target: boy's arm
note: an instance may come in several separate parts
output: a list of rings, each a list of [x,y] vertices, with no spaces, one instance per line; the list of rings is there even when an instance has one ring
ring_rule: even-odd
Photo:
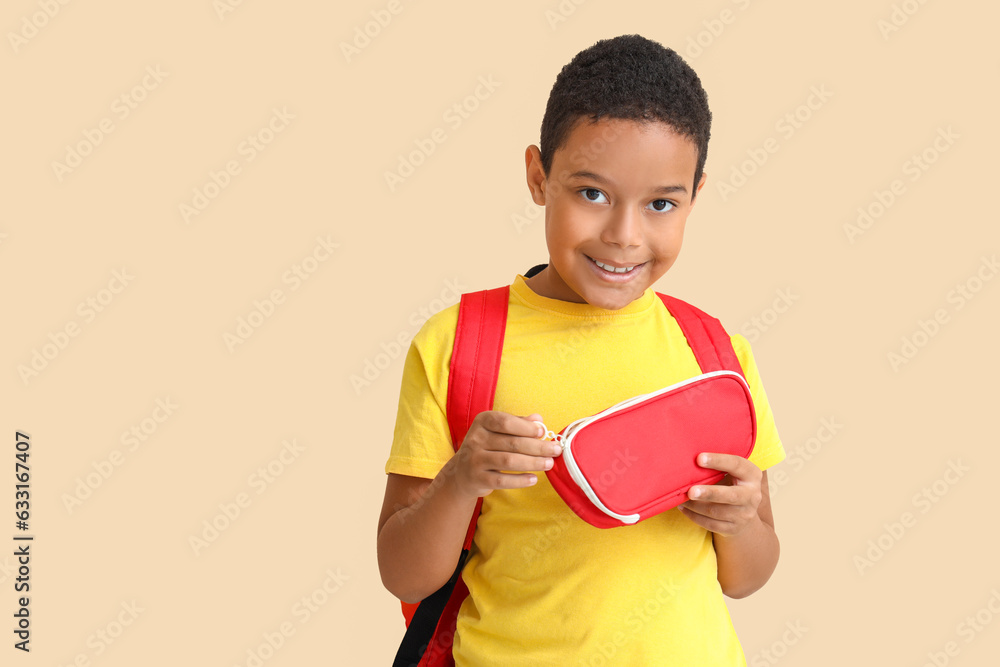
[[[766,472],[761,470],[753,463],[738,456],[716,453],[699,462],[702,466],[729,473],[721,483],[714,485],[693,486],[689,492],[690,500],[679,506],[684,514],[706,529],[712,531],[718,566],[718,580],[724,593],[731,598],[743,598],[758,590],[768,581],[778,562],[780,548],[774,525]]]
[[[774,525],[767,480],[767,472],[762,471],[760,485],[761,501],[759,506],[757,519],[738,535],[728,536],[718,533],[712,534],[718,562],[718,579],[724,593],[731,598],[743,598],[759,590],[770,578],[778,562],[780,548]]]
[[[437,590],[449,579],[457,565],[471,517],[478,499],[497,489],[521,488],[535,484],[538,477],[530,471],[549,470],[561,449],[558,444],[543,440],[540,414],[521,417],[497,411],[486,411],[476,416],[458,452],[450,458],[433,480],[389,473],[377,537],[378,562],[384,586],[398,598],[406,602],[418,602]]]
[[[418,602],[435,591],[450,578],[458,561],[477,497],[462,496],[455,487],[452,459],[433,480],[389,473],[387,481],[384,501],[378,525],[377,552],[382,581],[387,590],[401,600],[413,603]]]

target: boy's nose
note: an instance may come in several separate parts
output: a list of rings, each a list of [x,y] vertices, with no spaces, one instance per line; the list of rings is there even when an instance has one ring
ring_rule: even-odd
[[[631,207],[622,207],[610,212],[609,218],[601,235],[601,240],[606,243],[624,248],[637,246],[642,244],[640,213]]]

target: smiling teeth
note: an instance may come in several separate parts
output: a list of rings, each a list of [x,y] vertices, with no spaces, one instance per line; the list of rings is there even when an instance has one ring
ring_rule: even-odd
[[[593,260],[599,267],[607,271],[617,273],[626,273],[631,271],[638,265],[634,265],[625,267],[617,268],[603,263],[597,260]]]

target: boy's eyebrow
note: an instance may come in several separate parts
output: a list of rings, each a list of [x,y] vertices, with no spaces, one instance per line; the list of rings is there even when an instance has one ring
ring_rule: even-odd
[[[583,170],[572,173],[569,177],[571,179],[579,178],[592,180],[602,184],[608,185],[610,182],[602,176],[593,172]],[[658,194],[687,193],[686,186],[678,184],[679,185],[661,186],[654,189],[653,192]]]

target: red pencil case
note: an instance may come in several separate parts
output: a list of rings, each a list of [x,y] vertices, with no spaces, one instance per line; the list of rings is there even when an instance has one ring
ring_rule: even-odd
[[[753,449],[756,433],[755,413],[749,388],[742,374],[729,370],[719,370],[702,374],[653,392],[631,398],[594,415],[572,422],[558,434],[546,430],[546,438],[558,441],[564,450],[547,474],[552,485],[562,498],[582,519],[599,528],[631,525],[684,503],[691,485],[714,484],[724,478],[724,473],[699,466],[695,459],[700,452],[719,452],[748,457]]]

